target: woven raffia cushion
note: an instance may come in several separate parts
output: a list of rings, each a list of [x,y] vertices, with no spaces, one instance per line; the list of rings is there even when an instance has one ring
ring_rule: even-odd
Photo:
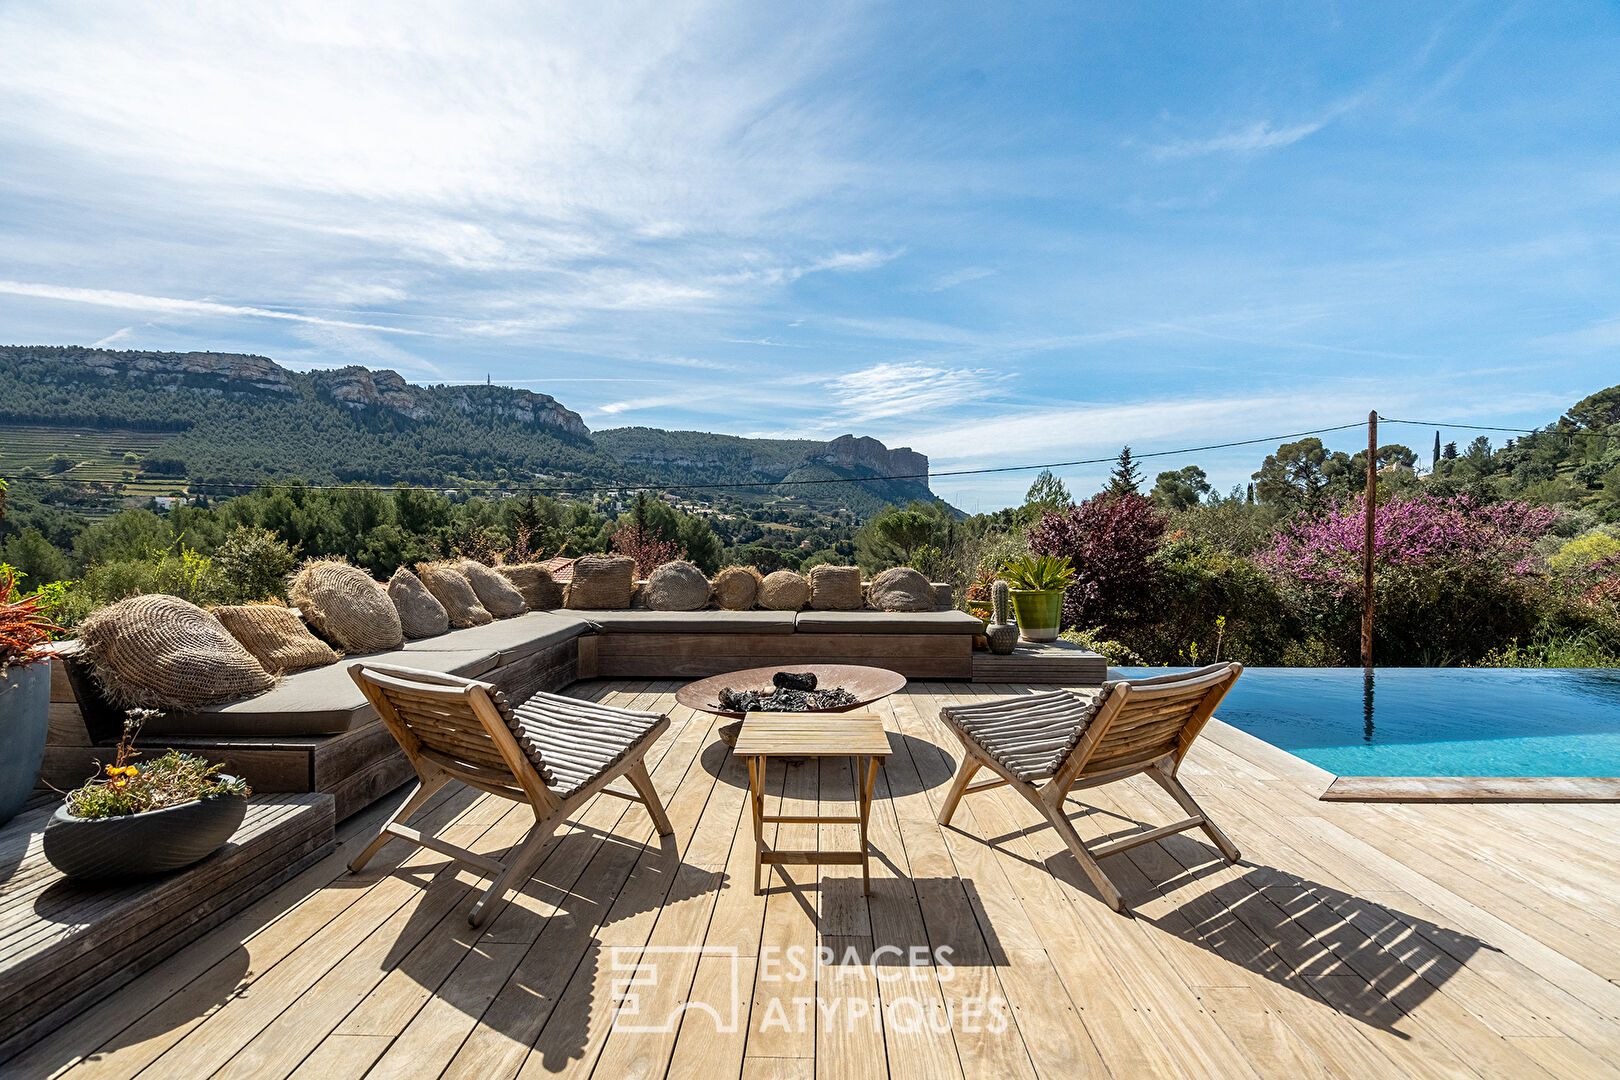
[[[564,799],[618,763],[665,718],[660,714],[622,709],[539,691],[506,714],[509,727],[521,747],[555,794]]]
[[[607,555],[592,555],[579,558],[573,565],[573,576],[566,589],[564,607],[577,610],[606,610],[629,609],[634,591],[635,561],[627,556]]]
[[[281,604],[263,603],[237,606],[223,606],[209,609],[225,628],[270,674],[284,674],[335,663],[340,658],[338,653],[311,633],[296,611]]]
[[[674,561],[657,567],[649,577],[644,593],[646,609],[661,611],[692,611],[707,607],[710,593],[709,581],[698,567],[687,561]]]
[[[843,567],[827,565],[819,565],[810,570],[809,579],[811,594],[808,606],[816,610],[854,610],[864,606],[859,567]]]
[[[449,562],[419,563],[416,572],[423,584],[445,609],[450,626],[458,628],[487,624],[493,621],[493,616],[480,602],[471,584],[455,564]]]
[[[480,603],[494,618],[506,618],[522,614],[526,609],[522,594],[511,582],[488,566],[473,560],[463,559],[457,565],[472,587]]]
[[[145,595],[128,598],[91,614],[79,628],[79,638],[90,659],[95,679],[114,702],[127,707],[192,708],[223,703],[269,690],[276,681],[250,652],[232,637],[218,619],[187,601],[168,595]]]
[[[966,705],[945,706],[939,713],[942,720],[1022,781],[1033,782],[1050,778],[1078,744],[1105,693],[1084,699],[1063,690]]]
[[[753,608],[757,599],[761,576],[757,570],[751,567],[733,566],[721,570],[712,581],[712,594],[718,606],[726,610],[749,610]]]
[[[896,567],[881,572],[873,578],[868,587],[867,598],[870,606],[883,611],[896,612],[917,612],[934,610],[937,605],[935,590],[925,577],[916,570],[905,567]]]
[[[531,563],[496,567],[495,571],[510,582],[521,594],[525,604],[530,610],[549,611],[563,606],[562,587],[554,581],[547,568],[540,564]]]
[[[311,628],[324,639],[346,652],[361,654],[397,649],[403,642],[403,633],[398,612],[383,586],[375,581],[362,569],[340,561],[318,560],[307,563],[293,579],[288,595],[291,605],[297,608]]]
[[[444,634],[449,628],[449,620],[445,609],[415,574],[405,567],[400,567],[394,573],[387,586],[387,592],[399,615],[403,632],[407,639],[417,639]]]
[[[809,582],[801,575],[794,571],[778,570],[764,577],[758,586],[757,601],[759,608],[770,610],[799,610],[807,604],[810,598],[811,588]]]

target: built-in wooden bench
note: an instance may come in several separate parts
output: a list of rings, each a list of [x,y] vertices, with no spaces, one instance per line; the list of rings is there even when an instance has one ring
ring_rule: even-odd
[[[334,799],[321,793],[302,793],[252,797],[242,826],[222,850],[194,866],[151,879],[110,886],[77,885],[64,879],[44,858],[41,838],[53,806],[25,811],[0,828],[0,865],[9,868],[0,891],[0,1075],[5,1072],[3,1062],[212,928],[241,911],[334,849]]]
[[[811,662],[872,665],[896,671],[912,679],[1049,682],[1064,685],[1099,685],[1107,674],[1103,658],[1067,643],[1021,648],[1009,657],[973,651],[982,623],[963,612],[944,609],[916,614],[875,611],[577,611],[535,612],[404,644],[404,648],[368,659],[487,680],[521,703],[538,690],[557,691],[585,678],[694,678],[765,665]],[[341,664],[290,675],[271,691],[253,698],[189,712],[170,711],[148,724],[135,745],[154,754],[171,747],[220,761],[262,793],[319,791],[333,796],[338,820],[346,818],[412,778],[409,763]],[[123,714],[104,701],[74,643],[65,644],[53,662],[51,729],[41,782],[65,791],[83,782],[110,758]]]

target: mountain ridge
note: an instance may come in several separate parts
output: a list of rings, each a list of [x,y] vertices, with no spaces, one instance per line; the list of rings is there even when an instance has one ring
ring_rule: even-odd
[[[147,465],[160,461],[167,474],[240,482],[299,477],[311,481],[446,484],[463,480],[510,486],[557,480],[567,487],[583,480],[609,485],[735,484],[747,495],[770,495],[774,485],[808,475],[853,483],[800,484],[779,491],[813,504],[843,504],[862,517],[890,503],[937,499],[927,485],[928,458],[906,447],[890,449],[871,437],[848,434],[829,441],[753,439],[723,434],[636,427],[591,432],[580,415],[548,394],[503,385],[410,383],[396,371],[357,365],[295,372],[260,354],[100,349],[86,346],[0,346],[0,423],[73,425],[173,433],[151,451]]]

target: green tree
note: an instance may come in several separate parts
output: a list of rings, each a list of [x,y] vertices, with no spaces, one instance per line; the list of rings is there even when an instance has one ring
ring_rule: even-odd
[[[27,527],[18,534],[6,538],[0,546],[0,563],[8,564],[19,572],[19,590],[31,591],[52,582],[73,577],[73,568],[71,560],[47,540],[37,528]]]
[[[1123,446],[1117,458],[1106,489],[1108,494],[1116,495],[1139,492],[1142,479],[1140,468],[1134,460],[1129,444]]]
[[[1026,494],[1023,506],[1029,512],[1025,515],[1027,520],[1033,520],[1039,517],[1042,512],[1059,510],[1073,503],[1072,496],[1062,481],[1048,469],[1040,472]]]
[[[87,528],[75,541],[75,553],[80,563],[86,566],[104,562],[143,559],[152,551],[166,549],[174,540],[166,522],[156,514],[147,509],[133,509],[119,512]]]
[[[1267,456],[1260,470],[1253,474],[1255,498],[1261,503],[1290,506],[1315,504],[1329,480],[1323,469],[1330,456],[1319,438],[1308,437],[1298,441],[1281,445],[1275,453]]]
[[[1197,505],[1203,497],[1213,492],[1206,473],[1198,465],[1188,465],[1179,470],[1158,473],[1151,497],[1155,503],[1175,511],[1185,510]]]

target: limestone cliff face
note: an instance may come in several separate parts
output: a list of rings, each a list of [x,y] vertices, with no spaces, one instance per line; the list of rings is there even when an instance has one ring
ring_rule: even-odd
[[[354,409],[385,408],[413,419],[421,420],[431,415],[431,410],[418,402],[414,389],[396,372],[386,369],[373,371],[357,365],[332,370],[312,372],[317,384],[333,398]]]
[[[555,428],[583,438],[590,434],[581,417],[549,396],[524,389],[495,386],[416,386],[392,370],[352,366],[295,374],[264,356],[209,352],[165,352],[99,349],[75,346],[0,346],[0,358],[52,365],[56,382],[80,382],[79,371],[88,379],[124,379],[143,388],[163,393],[248,397],[265,393],[292,397],[312,390],[356,411],[382,409],[416,421],[429,421],[439,409]]]
[[[906,447],[889,449],[875,438],[844,435],[828,443],[824,452],[812,456],[812,460],[832,467],[854,471],[873,476],[915,476],[926,478],[929,466],[927,457]]]
[[[48,359],[81,362],[88,372],[100,377],[122,377],[146,380],[157,386],[180,385],[223,391],[293,393],[287,371],[268,358],[254,355],[201,352],[186,353],[112,350],[76,347],[63,347],[46,350],[12,349],[6,351],[49,352]]]

